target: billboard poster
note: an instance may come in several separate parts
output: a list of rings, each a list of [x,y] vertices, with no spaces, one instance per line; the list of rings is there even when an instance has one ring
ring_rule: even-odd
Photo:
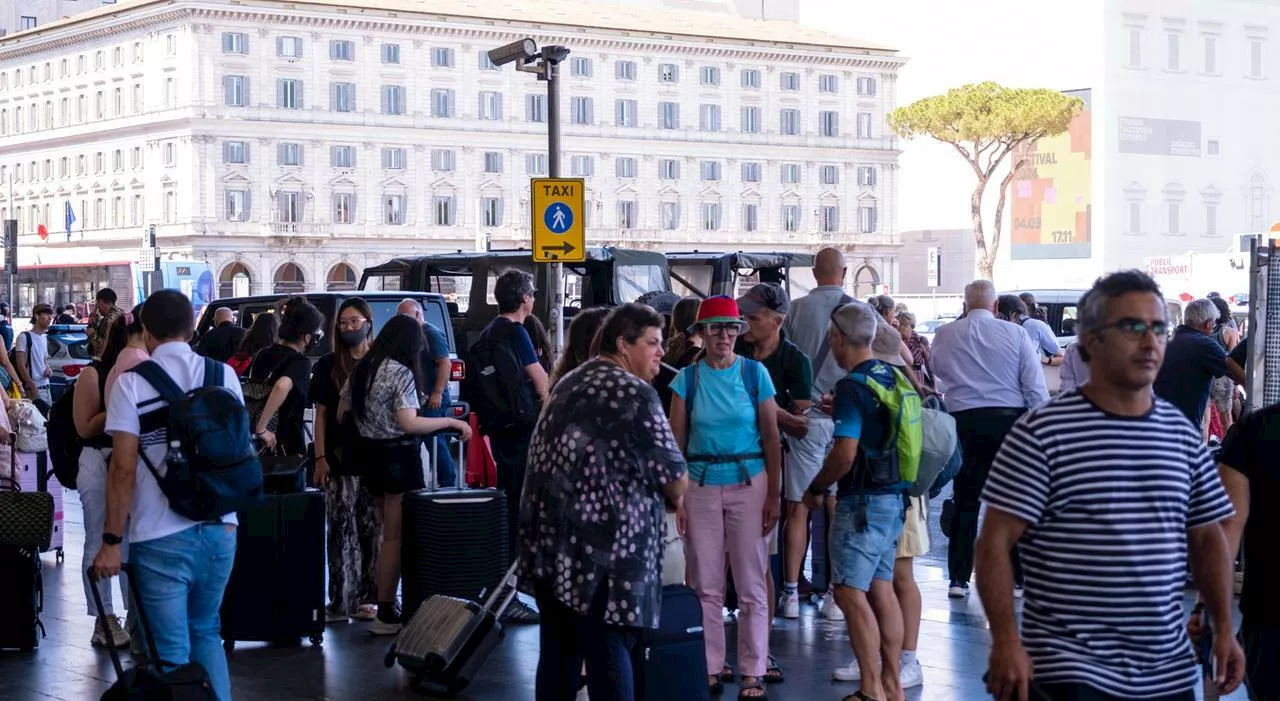
[[[1129,117],[1121,116],[1119,123],[1119,153],[1196,157],[1201,157],[1201,126],[1200,122]]]
[[[1090,258],[1091,254],[1091,116],[1091,90],[1079,90],[1065,93],[1084,100],[1084,108],[1063,134],[1023,145],[1013,153],[1014,163],[1026,162],[1012,183],[1011,225],[1011,258],[1015,260]]]

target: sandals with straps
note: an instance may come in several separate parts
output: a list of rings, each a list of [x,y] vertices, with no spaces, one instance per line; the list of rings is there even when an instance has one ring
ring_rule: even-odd
[[[781,667],[773,656],[769,654],[767,662],[766,672],[761,679],[767,684],[775,684],[782,683],[785,679],[783,671]]]
[[[767,691],[762,678],[757,678],[756,681],[750,683],[742,682],[738,696],[738,701],[767,701]],[[758,691],[763,693],[756,695],[747,694],[754,691]]]

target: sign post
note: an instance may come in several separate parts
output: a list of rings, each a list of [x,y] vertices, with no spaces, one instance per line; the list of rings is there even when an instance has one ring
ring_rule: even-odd
[[[18,272],[18,224],[17,220],[8,219],[3,221],[3,241],[5,249],[5,266],[8,276],[8,300],[11,306],[11,310],[17,310],[17,301],[14,297],[16,276]]]
[[[940,286],[941,262],[941,255],[939,247],[931,247],[927,249],[928,258],[927,267],[927,286],[935,289]]]
[[[585,260],[585,229],[584,225],[585,197],[585,183],[583,179],[531,178],[532,208],[532,245],[534,262],[543,263],[578,262]]]
[[[136,262],[140,271],[146,273],[144,280],[144,295],[149,296],[163,287],[160,259],[160,254],[157,244],[157,225],[151,224],[144,232],[142,239],[142,247],[139,251]]]

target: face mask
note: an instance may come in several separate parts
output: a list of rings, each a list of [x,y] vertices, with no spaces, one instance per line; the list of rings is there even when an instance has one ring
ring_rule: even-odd
[[[306,348],[307,351],[313,350],[319,345],[322,339],[322,335],[318,334],[311,334],[309,338]]]
[[[341,331],[341,336],[345,344],[349,346],[356,346],[363,342],[368,336],[368,327],[363,325],[360,329],[354,330],[345,330]]]

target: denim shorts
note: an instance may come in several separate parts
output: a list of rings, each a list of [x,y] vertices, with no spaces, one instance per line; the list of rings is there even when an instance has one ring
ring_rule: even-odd
[[[831,570],[833,584],[867,592],[873,579],[892,581],[897,542],[904,525],[904,500],[901,494],[850,495],[838,500],[830,535]],[[866,511],[866,527],[859,531],[857,512],[865,504]]]

